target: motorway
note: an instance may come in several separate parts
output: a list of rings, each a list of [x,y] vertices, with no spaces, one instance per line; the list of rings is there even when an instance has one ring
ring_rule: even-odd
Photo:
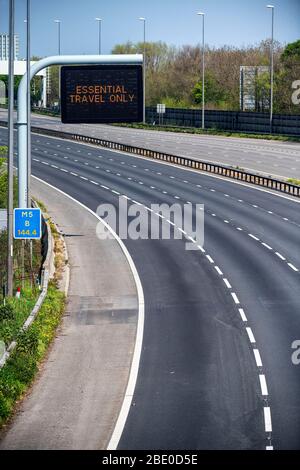
[[[125,244],[133,258],[142,282],[145,298],[145,319],[143,345],[137,382],[131,407],[118,449],[300,449],[300,367],[292,363],[292,343],[300,338],[300,255],[299,244],[300,214],[298,201],[226,180],[119,153],[71,142],[32,135],[33,174],[67,193],[94,211],[102,203],[110,203],[117,207],[119,197],[125,197],[129,204],[137,202],[149,208],[153,203],[205,204],[205,245],[194,251],[185,250],[185,240],[125,240]],[[0,145],[6,141],[7,130],[0,129]],[[228,145],[248,146],[248,142],[235,144],[229,141]],[[262,147],[276,144],[261,143]]]
[[[189,135],[181,133],[164,133],[157,131],[151,131],[117,127],[106,125],[63,125],[58,118],[35,115],[32,115],[32,125],[67,132],[73,132],[85,135],[145,148],[173,154],[232,166],[270,176],[281,178],[295,178],[300,179],[300,143],[261,140],[250,138],[246,139],[204,135]],[[0,109],[0,120],[7,120],[7,112]]]

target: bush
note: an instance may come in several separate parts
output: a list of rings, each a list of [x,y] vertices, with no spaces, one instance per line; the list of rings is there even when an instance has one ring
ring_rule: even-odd
[[[12,305],[8,303],[5,305],[1,305],[0,308],[0,321],[7,320],[13,320],[15,316],[15,312]]]
[[[37,371],[39,362],[44,356],[50,343],[54,338],[56,329],[59,323],[64,310],[64,295],[55,288],[54,284],[49,282],[48,293],[37,317],[28,330],[21,332],[17,335],[17,346],[10,357],[8,361],[0,371],[0,425],[6,422],[12,413],[16,402],[20,398],[27,388],[32,382]],[[5,334],[4,322],[9,327],[9,320],[5,320],[2,324],[1,335]]]

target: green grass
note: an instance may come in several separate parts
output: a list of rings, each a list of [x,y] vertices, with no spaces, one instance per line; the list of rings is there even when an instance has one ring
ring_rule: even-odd
[[[55,279],[49,283],[47,295],[34,322],[26,332],[21,332],[22,327],[32,310],[40,292],[35,288],[31,289],[28,287],[21,290],[21,299],[12,298],[7,300],[5,306],[0,306],[0,340],[4,342],[7,347],[13,339],[17,341],[17,346],[5,365],[0,371],[0,426],[6,423],[13,413],[17,401],[21,398],[33,381],[40,362],[44,359],[48,348],[55,335],[56,330],[61,320],[64,311],[65,297],[63,293],[58,290],[57,272],[61,270],[60,261],[63,266],[65,262],[64,258],[56,262],[56,268]],[[54,225],[52,228],[55,241],[55,256],[61,257],[59,243],[62,243]],[[47,210],[42,202],[36,201],[46,214]],[[0,243],[0,256],[3,249],[4,245]]]
[[[291,184],[300,186],[300,180],[298,179],[292,178],[290,178],[286,181]]]
[[[6,364],[0,371],[0,426],[4,424],[13,413],[16,401],[20,399],[32,382],[38,369],[38,365],[45,356],[48,348],[55,335],[56,329],[59,324],[63,314],[65,301],[64,294],[58,291],[55,284],[50,282],[47,296],[35,321],[26,332],[19,333],[17,337],[17,346]]]
[[[21,328],[28,317],[34,306],[38,296],[38,293],[36,289],[34,290],[28,287],[21,290],[21,299],[12,298],[7,300],[6,305],[0,305],[0,340],[4,341],[6,347],[16,338]]]
[[[7,146],[0,146],[0,156],[5,155],[3,156],[7,156],[7,152],[8,150]]]
[[[275,134],[256,134],[231,131],[224,131],[212,128],[204,130],[196,128],[190,127],[189,128],[176,126],[155,126],[148,124],[113,124],[113,126],[120,127],[124,127],[136,129],[141,129],[157,131],[164,132],[169,132],[190,134],[205,135],[210,135],[230,137],[247,138],[255,139],[274,140],[286,142],[300,142],[300,137],[279,135]]]

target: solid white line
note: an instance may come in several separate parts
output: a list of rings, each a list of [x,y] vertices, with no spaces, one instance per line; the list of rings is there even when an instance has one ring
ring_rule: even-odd
[[[250,235],[248,236],[257,241],[260,241],[259,238],[258,238],[255,236],[251,234],[247,234]]]
[[[179,228],[178,227],[178,232],[179,230],[182,234],[186,235],[186,233],[183,229]]]
[[[261,389],[261,392],[263,396],[268,396],[268,390],[265,376],[264,374],[260,374],[259,377]]]
[[[133,260],[131,256],[123,242],[120,238],[106,222],[90,209],[78,201],[62,191],[55,187],[34,176],[32,177],[64,195],[78,204],[93,215],[110,231],[124,253],[133,275],[137,290],[138,298],[138,320],[135,345],[129,378],[124,398],[118,419],[108,445],[107,450],[116,450],[125,426],[131,405],[134,392],[136,385],[140,360],[141,356],[144,327],[144,314],[145,306],[143,289],[140,278]]]
[[[231,289],[232,287],[228,280],[225,278],[223,280],[228,289]]]
[[[241,316],[242,320],[242,321],[246,323],[248,321],[244,311],[243,309],[239,309],[239,312]]]
[[[249,327],[246,328],[246,329],[249,339],[252,344],[255,344],[256,342],[254,335],[251,328]]]
[[[286,257],[285,259],[280,253],[277,252],[275,253],[281,260],[286,261]]]
[[[293,265],[294,264],[289,263],[288,262],[288,266],[293,270],[296,272],[300,271]]]
[[[236,294],[234,292],[230,294],[232,295],[234,301],[237,305],[241,303],[240,302]]]
[[[264,407],[264,412],[265,430],[267,432],[272,432],[272,427],[271,412],[270,407]]]
[[[256,362],[257,367],[262,367],[262,362],[259,350],[257,349],[255,349],[253,350]]]
[[[206,255],[207,258],[211,264],[214,264],[214,260],[208,255]]]
[[[215,266],[215,268],[218,273],[218,274],[222,276],[223,274],[219,267],[217,266]]]
[[[265,243],[262,243],[263,246],[269,250],[273,250],[274,249]]]
[[[175,223],[167,219],[167,222],[171,225],[175,227]]]

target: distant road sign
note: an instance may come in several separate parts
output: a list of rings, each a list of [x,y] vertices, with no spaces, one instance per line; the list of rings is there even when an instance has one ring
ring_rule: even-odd
[[[41,210],[37,208],[33,209],[25,209],[18,208],[14,210],[14,239],[41,239]]]
[[[97,65],[95,66],[64,66],[61,70],[61,111],[63,123],[102,123],[125,122],[139,122],[143,121],[143,71],[141,65]]]
[[[157,113],[160,114],[165,114],[166,110],[166,105],[164,104],[157,104]]]

